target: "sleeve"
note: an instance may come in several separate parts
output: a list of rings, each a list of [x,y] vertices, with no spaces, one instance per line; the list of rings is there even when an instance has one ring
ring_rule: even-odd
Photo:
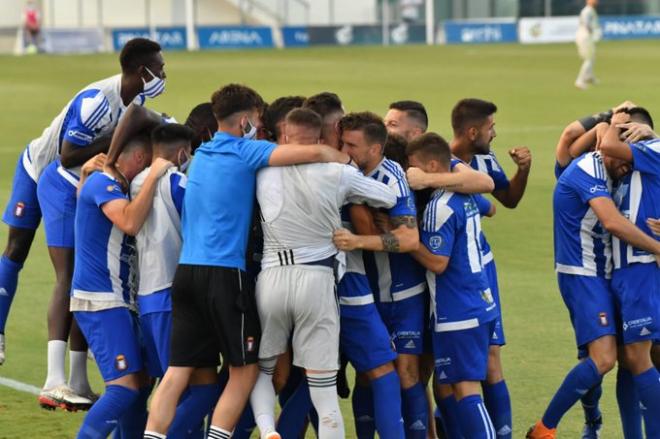
[[[95,135],[111,122],[112,116],[109,101],[101,91],[97,90],[87,90],[77,95],[71,103],[62,129],[64,134],[63,139],[75,145],[82,147],[89,145],[94,139]]]
[[[442,256],[451,256],[455,238],[459,223],[457,216],[451,208],[445,204],[437,202],[432,202],[427,209],[422,227],[421,240],[424,245],[432,254]]]
[[[183,203],[183,199],[185,194],[185,190],[187,181],[187,177],[183,174],[178,172],[175,172],[170,175],[170,186],[171,196],[174,204],[179,216],[181,216]]]
[[[638,171],[643,173],[660,174],[660,140],[655,139],[655,140],[636,143],[630,145],[633,157],[633,168]]]
[[[404,177],[392,181],[389,186],[394,192],[396,196],[396,201],[394,205],[388,212],[390,217],[405,216],[411,216],[416,217],[417,213],[415,201],[413,192],[410,189],[407,182]]]
[[[558,181],[559,178],[567,167],[562,167],[556,160],[554,170],[555,177]]]
[[[256,140],[245,140],[243,145],[241,145],[241,151],[243,160],[255,171],[267,166],[271,155],[277,145],[271,142]]]
[[[457,165],[461,163],[461,161],[457,159],[453,158],[452,158],[450,162],[450,171],[453,171],[456,166]]]
[[[109,178],[102,174],[97,174],[98,178],[92,178],[88,179],[88,184],[92,185],[89,189],[94,203],[99,207],[110,201],[118,199],[123,199],[128,200],[128,196],[123,192],[117,181]]]
[[[507,189],[510,184],[509,180],[498,161],[495,155],[491,153],[487,160],[489,160],[488,173],[494,181],[495,188],[494,190],[498,190]]]
[[[388,186],[373,179],[362,175],[357,169],[347,165],[342,165],[341,186],[340,191],[345,194],[344,198],[347,202],[355,204],[368,204],[373,207],[380,208],[392,208],[395,204],[397,200],[395,194]]]
[[[579,168],[571,175],[571,179],[568,180],[568,184],[576,191],[582,202],[586,203],[592,199],[602,197],[611,198],[611,194],[608,188],[607,181],[603,179],[595,177],[591,175],[581,168]]]
[[[490,200],[487,199],[487,198],[480,194],[474,194],[473,197],[477,205],[479,212],[481,216],[486,216],[489,212],[491,208],[492,204]]]

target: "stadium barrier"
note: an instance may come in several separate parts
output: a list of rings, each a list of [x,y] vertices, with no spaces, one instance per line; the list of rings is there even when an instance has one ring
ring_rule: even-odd
[[[568,17],[543,17],[523,18],[518,21],[518,34],[520,43],[527,44],[552,43],[573,42],[578,28],[578,17],[572,16]]]
[[[355,25],[333,26],[303,26],[285,27],[281,28],[283,47],[303,47],[321,45],[381,45],[386,42],[392,45],[415,44],[422,44],[426,42],[425,25],[412,25],[404,23],[400,23],[389,26],[387,35],[383,35],[383,27],[379,25]]]
[[[112,38],[113,50],[118,51],[122,48],[127,41],[136,37],[151,38],[157,41],[166,50],[185,50],[187,47],[186,27],[157,27],[153,32],[146,28],[121,28],[112,30]]]
[[[259,48],[273,48],[274,44],[273,33],[270,27],[225,26],[224,26],[219,27],[197,27],[197,34],[199,49],[236,49]]]
[[[518,32],[515,19],[491,19],[489,20],[464,20],[458,21],[450,20],[444,22],[444,39],[446,44],[473,44],[496,43],[509,43],[518,41]]]

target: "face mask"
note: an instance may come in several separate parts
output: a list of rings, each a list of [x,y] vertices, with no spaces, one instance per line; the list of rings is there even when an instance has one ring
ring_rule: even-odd
[[[257,128],[248,119],[246,125],[243,129],[242,127],[243,134],[243,138],[250,139],[254,139],[256,136],[257,132]]]
[[[165,80],[155,75],[145,66],[146,71],[152,76],[152,79],[148,82],[142,79],[143,83],[143,93],[146,97],[153,98],[157,97],[164,92],[165,86]]]
[[[185,161],[181,162],[181,158],[179,159],[179,163],[178,167],[180,172],[185,173],[189,167],[192,160],[192,159],[189,155],[184,152],[183,155]]]

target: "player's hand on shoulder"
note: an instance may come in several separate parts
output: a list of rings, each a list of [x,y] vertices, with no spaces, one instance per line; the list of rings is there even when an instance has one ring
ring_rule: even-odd
[[[429,187],[428,177],[427,173],[420,169],[415,167],[409,167],[406,172],[406,176],[409,186],[414,190],[420,190]]]
[[[96,171],[103,171],[107,157],[105,153],[99,153],[88,160],[82,165],[81,169],[81,173],[86,176]]]
[[[333,242],[335,246],[338,250],[345,251],[352,251],[358,247],[358,237],[345,228],[338,228],[333,234]]]
[[[150,169],[150,173],[156,177],[156,178],[160,178],[170,168],[175,165],[170,161],[161,157],[157,157],[152,161]]]
[[[120,171],[117,169],[115,164],[111,164],[105,163],[102,171],[116,179],[124,192],[127,192],[129,188],[129,183]]]
[[[532,157],[531,152],[528,147],[522,146],[518,147],[515,147],[509,150],[509,154],[512,159],[519,169],[525,171],[529,170],[531,166]]]
[[[621,136],[623,141],[630,144],[635,143],[643,139],[648,138],[657,138],[657,135],[650,126],[642,123],[634,122],[625,123],[616,125],[616,127],[622,130]]]

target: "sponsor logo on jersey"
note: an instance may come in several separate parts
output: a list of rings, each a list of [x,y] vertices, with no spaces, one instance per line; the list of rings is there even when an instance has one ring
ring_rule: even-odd
[[[24,214],[25,204],[22,202],[17,202],[15,206],[14,213],[15,216],[18,217],[22,217]]]
[[[124,355],[121,354],[116,356],[115,362],[115,366],[118,371],[123,371],[127,369],[128,365],[126,359]]]

